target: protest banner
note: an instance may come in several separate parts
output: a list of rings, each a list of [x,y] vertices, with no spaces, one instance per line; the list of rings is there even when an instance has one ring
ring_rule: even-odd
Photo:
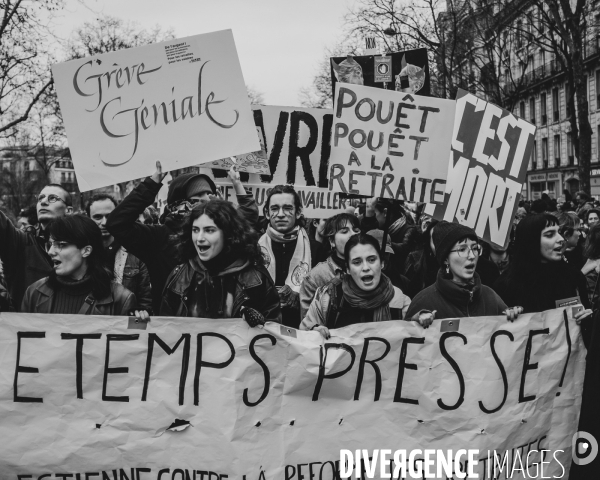
[[[73,60],[54,65],[52,69],[79,188],[84,191],[135,179],[153,171],[155,161],[160,160],[167,171],[195,165],[201,162],[260,149],[232,33],[226,30]]]
[[[427,48],[417,49],[390,53],[383,56],[370,54],[359,56],[335,57],[330,59],[332,86],[332,92],[336,92],[336,83],[341,82],[393,90],[425,96],[431,96],[430,79]],[[383,63],[384,67],[380,67]]]
[[[343,213],[351,207],[349,198],[341,198],[339,192],[332,192],[326,189],[315,187],[295,186],[296,191],[300,197],[302,205],[302,212],[305,217],[313,219],[320,218],[328,218],[337,214]],[[244,184],[245,189],[253,196],[259,209],[261,215],[272,186],[273,185],[255,184]],[[237,198],[230,183],[220,181],[215,182],[219,188],[224,199],[237,204]]]
[[[445,187],[444,201],[433,205],[426,205],[425,212],[437,219],[460,223],[474,229],[479,237],[499,247],[506,247],[510,240],[510,233],[523,186],[526,181],[527,168],[535,137],[536,127],[522,118],[516,117],[512,113],[463,90],[458,89],[451,155],[448,168],[448,181]]]
[[[329,189],[338,192],[376,197],[383,197],[409,201],[434,202],[441,201],[442,196],[437,194],[446,181],[455,110],[455,101],[426,97],[353,85],[337,83],[334,109],[335,117],[332,132],[332,147],[329,172]]]
[[[275,324],[253,329],[240,319],[153,318],[148,324],[137,324],[126,318],[2,313],[0,317],[0,435],[5,440],[0,451],[0,478],[14,480],[140,480],[306,479],[333,480],[340,469],[340,450],[407,449],[478,450],[469,465],[483,478],[531,478],[521,470],[512,476],[505,469],[529,465],[532,478],[567,478],[571,461],[571,439],[577,428],[586,353],[578,326],[567,308],[522,316],[512,324],[503,317],[462,318],[435,322],[427,331],[414,322],[395,321],[360,324],[334,330],[327,341],[316,331],[299,331]],[[488,474],[496,452],[505,474]],[[458,467],[466,472],[465,454]]]

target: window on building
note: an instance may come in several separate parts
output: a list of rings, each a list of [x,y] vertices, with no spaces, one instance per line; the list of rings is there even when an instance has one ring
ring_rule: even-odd
[[[571,108],[570,104],[571,100],[571,91],[569,83],[567,83],[569,82],[565,83],[565,94],[566,114],[568,119],[571,115]]]
[[[567,136],[567,148],[568,164],[572,166],[573,164],[574,166],[574,157],[572,139],[572,133],[568,131]]]
[[[541,124],[546,126],[547,122],[547,108],[546,97],[546,93],[541,93],[540,97],[541,109]]]
[[[585,96],[585,99],[588,100],[588,76],[586,75],[584,75],[584,80],[583,80]]]
[[[544,33],[545,29],[545,24],[543,11],[543,7],[539,7],[538,12],[538,24],[540,32],[540,33]]]
[[[545,71],[546,65],[545,67],[546,62],[546,58],[545,51],[541,50],[540,51],[540,57],[541,75],[543,76],[545,75]]]
[[[560,166],[560,160],[561,156],[560,151],[560,135],[554,135],[554,166]]]
[[[533,97],[531,97],[529,101],[529,115],[531,123],[536,124],[535,107],[535,98]]]
[[[597,142],[596,157],[596,161],[599,162],[600,162],[600,125],[598,125],[597,130]]]
[[[523,76],[525,75],[526,67],[526,66],[525,62],[521,61],[520,60],[519,65],[520,75]]]
[[[522,29],[523,27],[522,20],[518,20],[517,22],[516,33],[516,42],[517,48],[521,48],[523,44],[522,39]]]
[[[553,119],[554,123],[559,121],[560,107],[559,96],[559,92],[558,88],[553,88],[552,92],[553,114]]]
[[[534,140],[533,144],[532,155],[532,170],[536,170],[537,166],[537,140]]]
[[[595,77],[595,81],[596,101],[596,109],[600,111],[600,69],[596,71]]]
[[[61,184],[67,183],[66,182],[66,177],[65,172],[61,172]]]
[[[525,102],[523,101],[521,101],[519,105],[519,116],[524,119],[525,117]]]
[[[544,169],[548,169],[548,139],[546,138],[542,138],[542,165]]]

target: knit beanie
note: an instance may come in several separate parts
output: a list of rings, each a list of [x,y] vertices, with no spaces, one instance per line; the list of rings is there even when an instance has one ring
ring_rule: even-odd
[[[187,183],[186,188],[185,197],[189,199],[190,198],[195,195],[200,195],[204,193],[212,194],[214,192],[209,183],[204,176],[198,176],[193,178]]]
[[[466,226],[460,224],[442,221],[435,225],[432,237],[435,248],[435,253],[438,264],[442,265],[448,256],[450,251],[457,242],[467,237],[477,239],[477,236],[474,230]]]

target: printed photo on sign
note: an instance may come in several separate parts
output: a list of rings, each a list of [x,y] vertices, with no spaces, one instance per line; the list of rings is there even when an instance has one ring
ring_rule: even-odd
[[[259,143],[232,33],[225,30],[70,61],[54,65],[52,69],[79,189],[85,191],[139,178],[152,172],[156,161],[161,161],[166,171],[196,165],[202,162],[260,150]]]
[[[390,53],[383,56],[375,55],[336,57],[330,58],[332,86],[332,92],[336,92],[336,84],[340,82],[392,90],[425,96],[431,95],[427,49],[422,48],[407,51]]]
[[[440,220],[460,223],[474,229],[480,238],[502,248],[506,247],[509,241],[514,218],[526,179],[527,167],[532,151],[536,127],[522,118],[517,117],[510,112],[460,89],[458,93],[451,155],[448,168],[448,181],[445,188],[444,201],[436,205],[427,205],[425,212]]]
[[[329,171],[329,189],[347,194],[390,198],[415,202],[435,202],[443,200],[440,194],[446,181],[455,110],[455,101],[347,84],[337,83],[334,101],[334,123],[332,131],[332,147]]]

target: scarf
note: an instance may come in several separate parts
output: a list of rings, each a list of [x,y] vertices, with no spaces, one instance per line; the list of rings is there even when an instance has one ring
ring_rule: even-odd
[[[389,304],[393,300],[395,293],[394,287],[388,277],[382,272],[379,285],[373,290],[368,292],[360,289],[349,274],[343,276],[342,290],[344,299],[351,307],[366,310],[374,310],[373,321],[375,322],[386,321],[391,319]]]
[[[403,216],[391,224],[387,232],[391,235],[395,233],[401,229],[406,223],[406,218],[407,217]]]
[[[290,232],[286,234],[282,234],[276,231],[269,225],[266,232],[259,240],[259,245],[265,258],[265,266],[274,282],[276,277],[275,258],[272,248],[272,242],[289,243],[296,240],[296,245],[291,262],[288,275],[285,282],[293,291],[299,292],[301,284],[311,269],[311,259],[310,240],[305,230],[297,226]]]

